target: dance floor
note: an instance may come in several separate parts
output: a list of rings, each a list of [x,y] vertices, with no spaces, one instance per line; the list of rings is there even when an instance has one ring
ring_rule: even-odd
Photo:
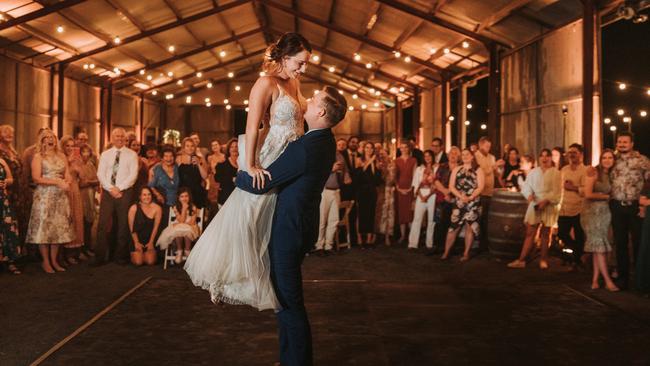
[[[524,270],[508,270],[503,263],[484,255],[462,265],[455,259],[445,262],[400,248],[381,247],[373,250],[356,249],[327,257],[307,257],[304,264],[305,296],[314,336],[315,365],[455,365],[472,363],[478,365],[616,364],[623,365],[646,364],[650,358],[650,301],[629,292],[616,294],[588,289],[590,273],[565,273],[557,260],[549,272],[542,273],[533,266]],[[272,312],[260,312],[243,306],[214,306],[206,293],[193,287],[182,270],[109,265],[96,269],[79,264],[63,274],[45,275],[33,263],[21,277],[0,274],[0,365],[27,365],[37,360],[42,365],[271,365],[278,360],[275,317]]]

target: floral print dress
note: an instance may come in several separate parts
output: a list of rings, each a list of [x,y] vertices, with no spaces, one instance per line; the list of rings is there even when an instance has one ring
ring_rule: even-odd
[[[481,216],[480,196],[467,203],[465,203],[456,198],[452,209],[451,223],[448,231],[453,231],[464,226],[465,223],[471,228],[475,235],[479,235],[479,220]],[[461,166],[456,175],[455,188],[459,191],[466,195],[471,195],[478,186],[478,181],[476,169],[467,169]]]
[[[13,204],[8,194],[6,189],[0,189],[0,216],[2,220],[0,223],[0,260],[3,261],[7,260],[11,263],[17,259],[19,255],[18,248],[19,241],[17,221]],[[7,173],[4,166],[0,165],[0,180],[7,180]]]

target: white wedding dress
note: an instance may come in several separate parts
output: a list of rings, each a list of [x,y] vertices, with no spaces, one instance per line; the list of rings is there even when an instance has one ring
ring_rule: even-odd
[[[260,310],[271,309],[280,310],[280,305],[275,295],[270,277],[270,264],[268,248],[277,195],[274,191],[261,195],[252,194],[236,188],[199,238],[191,252],[184,267],[194,284],[210,291],[212,302],[221,301],[232,304],[247,304]],[[260,166],[265,168],[278,158],[288,144],[304,134],[302,99],[297,101],[278,86],[279,94],[270,109],[269,127],[260,131],[257,153],[257,161]],[[239,167],[245,167],[245,157],[244,134],[239,139]]]

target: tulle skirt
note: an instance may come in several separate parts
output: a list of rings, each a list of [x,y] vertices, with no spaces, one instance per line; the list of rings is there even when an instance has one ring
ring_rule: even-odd
[[[198,236],[198,227],[194,226],[184,223],[176,223],[169,226],[163,230],[158,239],[156,243],[162,250],[166,250],[169,245],[174,242],[175,238],[180,237],[184,237],[190,240],[190,241],[194,241]]]
[[[270,277],[270,261],[268,251],[272,222],[277,196],[274,191],[259,196],[236,188],[200,237],[190,254],[184,267],[194,284],[209,291],[213,302],[221,301],[232,304],[247,304],[260,310],[271,309],[279,310],[280,306],[275,295]]]

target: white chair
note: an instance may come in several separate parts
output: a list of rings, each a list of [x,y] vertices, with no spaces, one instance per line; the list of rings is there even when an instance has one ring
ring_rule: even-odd
[[[174,258],[175,260],[175,253],[173,248],[172,250],[173,242],[165,249],[163,267],[166,271],[168,264],[172,266],[175,265]],[[203,231],[204,215],[204,208],[201,208],[197,216],[197,225],[199,229],[199,237]],[[176,216],[174,210],[170,207],[169,211],[169,215],[168,226],[172,225],[176,220]],[[185,261],[187,258],[187,256],[183,255],[181,260]]]

